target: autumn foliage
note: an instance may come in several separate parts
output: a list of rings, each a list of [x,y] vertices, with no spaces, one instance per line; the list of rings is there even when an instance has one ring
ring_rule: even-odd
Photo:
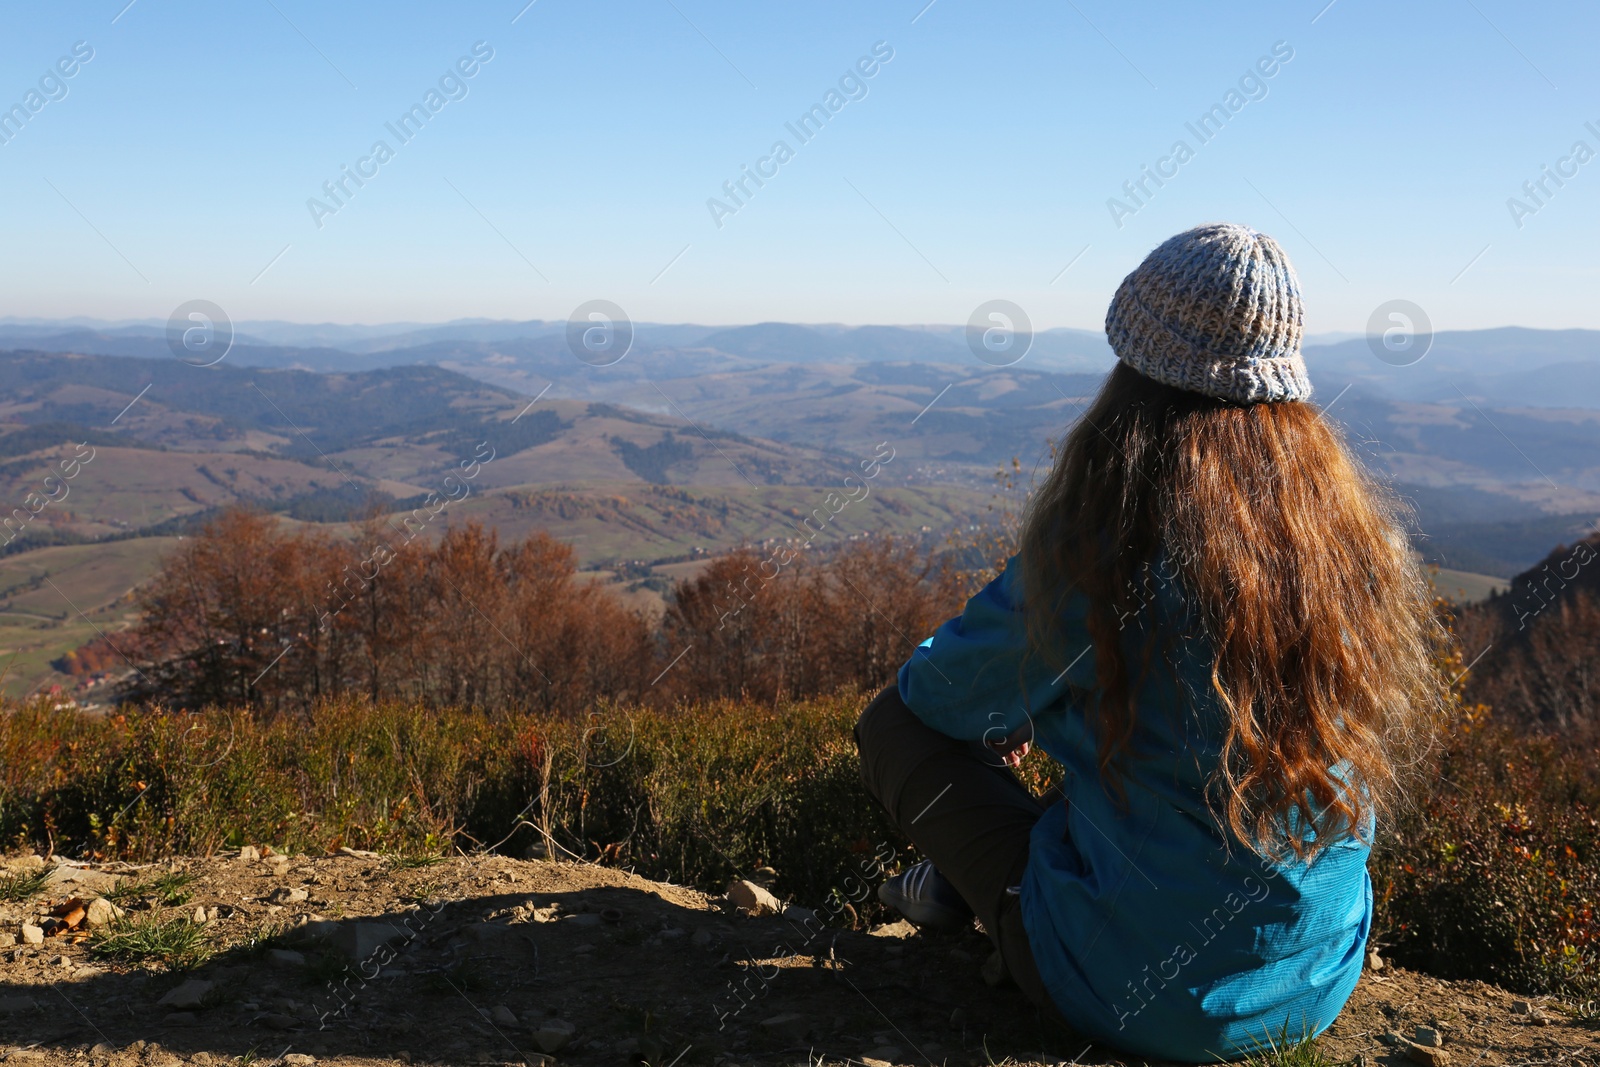
[[[697,577],[678,583],[660,621],[627,609],[610,591],[579,571],[571,548],[541,532],[511,544],[476,523],[451,528],[437,541],[400,539],[381,519],[367,522],[353,539],[337,539],[312,526],[290,527],[260,513],[234,509],[185,542],[144,592],[141,620],[124,649],[138,666],[131,697],[181,708],[245,705],[263,713],[308,713],[318,702],[352,696],[508,712],[528,709],[575,714],[603,701],[650,703],[742,697],[763,700],[885,685],[916,644],[960,606],[959,577],[928,554],[884,537],[852,542],[824,556],[787,549],[766,555],[747,549],[717,558]]]

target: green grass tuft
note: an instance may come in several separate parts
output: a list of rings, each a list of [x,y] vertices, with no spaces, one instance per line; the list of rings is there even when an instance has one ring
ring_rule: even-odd
[[[169,970],[187,970],[199,965],[211,954],[211,945],[204,928],[183,916],[158,917],[153,915],[144,918],[119,922],[103,929],[93,937],[90,948],[93,954],[107,960],[144,966],[160,964]]]
[[[24,872],[0,877],[0,902],[23,902],[41,892],[45,885],[50,873],[42,869],[38,871]]]
[[[190,894],[184,889],[194,881],[194,876],[185,872],[169,872],[147,880],[122,883],[103,895],[117,904],[136,899],[153,898],[167,906],[177,906],[188,902]]]
[[[1286,1034],[1277,1041],[1268,1038],[1266,1049],[1258,1049],[1243,1060],[1237,1061],[1240,1067],[1339,1067],[1341,1061],[1332,1060],[1323,1050],[1315,1037],[1308,1036],[1297,1040],[1288,1038]]]

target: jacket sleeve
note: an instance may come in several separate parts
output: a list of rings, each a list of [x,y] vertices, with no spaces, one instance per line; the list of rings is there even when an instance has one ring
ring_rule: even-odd
[[[1029,652],[1019,585],[1019,560],[1013,555],[1002,574],[968,601],[962,614],[941,625],[934,635],[920,644],[900,670],[897,683],[902,700],[927,726],[960,740],[998,740],[1057,704],[1072,688],[1093,688],[1094,660],[1085,621],[1087,602],[1080,594],[1068,599],[1060,621],[1064,646],[1054,661]]]

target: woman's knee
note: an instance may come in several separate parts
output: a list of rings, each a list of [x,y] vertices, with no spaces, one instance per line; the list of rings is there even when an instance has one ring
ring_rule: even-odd
[[[868,704],[859,717],[853,731],[859,752],[865,761],[870,752],[879,750],[886,735],[890,733],[908,717],[914,718],[913,714],[900,697],[897,685],[890,685],[881,690]]]

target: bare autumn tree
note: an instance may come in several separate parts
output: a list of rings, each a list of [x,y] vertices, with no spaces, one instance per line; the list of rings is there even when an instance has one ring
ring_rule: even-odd
[[[868,689],[888,684],[919,642],[959,608],[964,576],[935,564],[925,553],[889,538],[872,538],[846,544],[824,559],[784,561],[746,548],[715,559],[698,577],[678,583],[663,622],[665,653],[684,656],[670,671],[670,692],[683,699],[700,700],[740,696],[768,701],[784,696],[805,696],[849,686]]]
[[[303,640],[312,627],[307,606],[324,560],[324,545],[306,535],[286,536],[272,517],[245,508],[225,512],[198,536],[186,539],[152,582],[141,603],[142,617],[132,636],[132,646],[144,660],[133,695],[159,699],[183,708],[211,704],[279,704],[293,683],[290,671],[262,685],[296,640]]]
[[[578,575],[573,551],[542,532],[505,547],[478,523],[450,530],[435,546],[401,536],[379,519],[363,524],[350,541],[303,529],[291,531],[269,515],[239,510],[226,513],[180,547],[149,587],[128,653],[143,659],[133,696],[189,708],[207,704],[250,705],[269,712],[307,710],[319,700],[350,694],[493,709],[533,708],[575,714],[597,699],[637,700],[656,659],[654,638],[645,620]]]
[[[791,634],[783,641],[781,601],[799,596],[799,561],[791,562],[787,568],[747,547],[714,558],[699,575],[676,584],[662,623],[664,651],[670,664],[662,692],[693,700],[746,696],[772,700],[782,683],[782,651],[803,647],[803,634]]]
[[[892,538],[874,538],[853,544],[817,570],[812,585],[815,616],[828,622],[817,630],[818,661],[828,668],[816,686],[825,689],[852,684],[869,690],[889,683],[917,645],[961,606],[965,575]]]

